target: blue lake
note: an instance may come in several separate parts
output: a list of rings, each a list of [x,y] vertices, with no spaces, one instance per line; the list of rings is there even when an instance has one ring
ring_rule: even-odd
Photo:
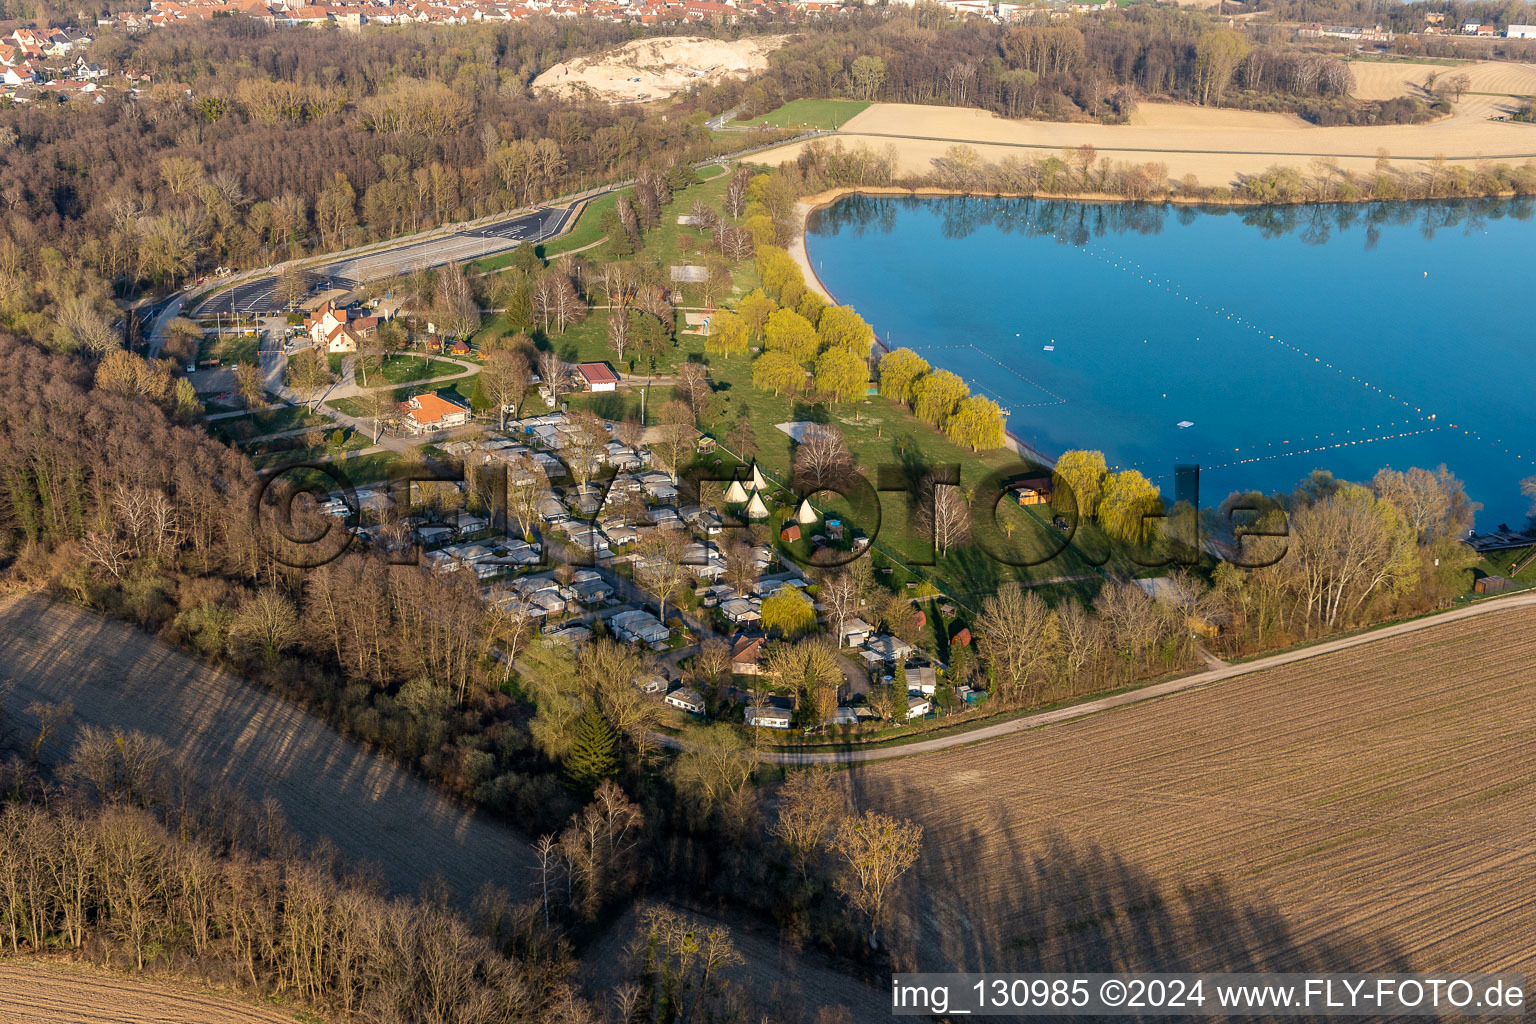
[[[1536,473],[1536,208],[1531,199],[1228,209],[1024,200],[853,196],[815,213],[807,228],[807,254],[830,293],[859,310],[891,347],[910,346],[936,366],[952,370],[1009,411],[1009,430],[1048,457],[1078,446],[1103,450],[1112,466],[1138,468],[1171,492],[1175,464],[1199,463],[1201,503],[1213,506],[1234,489],[1288,490],[1315,468],[1365,482],[1381,467],[1449,466],[1483,507],[1477,528],[1524,524],[1528,507],[1518,482]]]

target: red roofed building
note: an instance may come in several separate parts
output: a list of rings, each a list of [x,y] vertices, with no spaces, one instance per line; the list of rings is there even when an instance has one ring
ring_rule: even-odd
[[[411,434],[422,434],[464,425],[470,421],[471,411],[467,408],[443,398],[435,393],[426,393],[412,398],[401,405],[402,423]]]
[[[583,363],[578,365],[577,371],[585,383],[587,390],[594,392],[615,392],[619,378],[605,363]]]

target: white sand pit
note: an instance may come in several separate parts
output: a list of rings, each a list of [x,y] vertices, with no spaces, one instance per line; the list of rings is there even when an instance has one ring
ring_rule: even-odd
[[[556,64],[534,79],[533,90],[565,97],[587,93],[616,102],[646,102],[664,99],[693,85],[732,78],[743,79],[768,67],[768,55],[782,45],[785,36],[771,36],[728,41],[691,37],[663,38],[636,40],[603,53]]]

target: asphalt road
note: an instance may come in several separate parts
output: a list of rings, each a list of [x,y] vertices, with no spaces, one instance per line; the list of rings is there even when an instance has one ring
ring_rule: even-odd
[[[371,253],[304,268],[311,296],[335,289],[350,291],[363,282],[499,253],[523,244],[537,244],[561,232],[575,212],[575,208],[547,208],[455,233]],[[245,282],[209,298],[191,312],[196,318],[218,313],[248,315],[281,312],[283,304],[277,295],[277,273]]]

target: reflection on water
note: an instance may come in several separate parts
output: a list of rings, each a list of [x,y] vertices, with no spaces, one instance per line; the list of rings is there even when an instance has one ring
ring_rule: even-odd
[[[806,230],[821,237],[848,231],[859,237],[872,231],[889,234],[896,229],[898,210],[934,210],[942,222],[944,238],[963,239],[984,228],[1031,237],[1052,237],[1065,244],[1081,245],[1094,238],[1127,234],[1158,235],[1171,216],[1187,226],[1200,216],[1232,217],[1270,239],[1296,234],[1309,245],[1324,245],[1337,232],[1363,226],[1365,247],[1377,245],[1382,227],[1413,225],[1428,240],[1441,230],[1481,231],[1490,220],[1529,221],[1536,210],[1536,197],[1482,198],[1428,202],[1388,202],[1230,207],[1222,205],[1178,205],[1162,203],[1096,202],[956,196],[936,198],[883,196],[855,194],[813,213]]]
[[[1114,465],[1136,468],[1169,486],[1174,465],[1199,462],[1207,495],[1238,489],[1288,489],[1315,468],[1366,481],[1381,467],[1449,465],[1486,509],[1481,524],[1524,521],[1527,505],[1518,481],[1536,474],[1536,446],[1527,409],[1536,381],[1528,300],[1536,198],[1239,207],[966,197],[899,197],[854,195],[817,212],[807,226],[807,252],[832,295],[855,306],[892,345],[912,347],[932,364],[955,372],[1006,409],[1011,433],[1048,456],[1076,447],[1100,448]]]

